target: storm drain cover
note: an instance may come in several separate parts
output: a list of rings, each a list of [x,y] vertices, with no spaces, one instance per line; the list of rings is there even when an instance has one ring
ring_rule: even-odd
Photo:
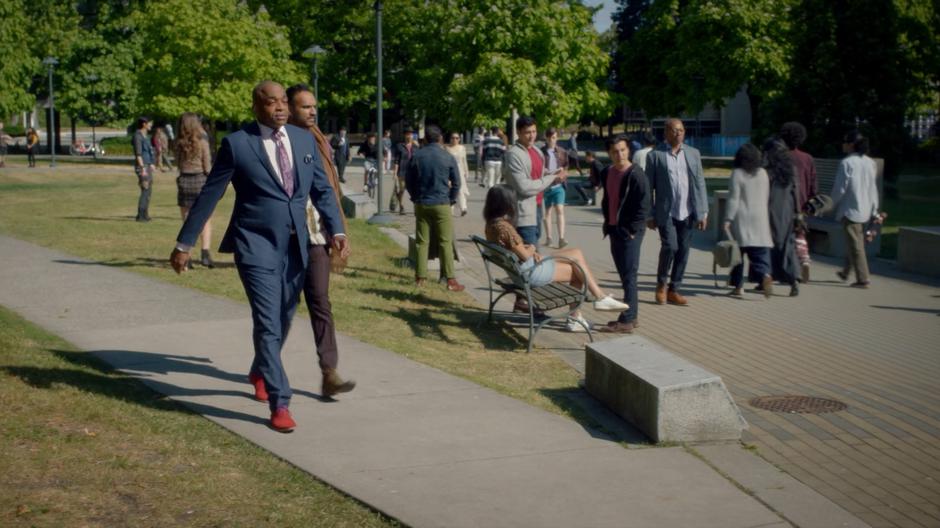
[[[780,395],[776,396],[766,396],[756,397],[749,400],[749,404],[753,407],[774,412],[785,413],[800,413],[817,414],[842,411],[846,409],[847,405],[840,401],[816,397],[793,395]]]

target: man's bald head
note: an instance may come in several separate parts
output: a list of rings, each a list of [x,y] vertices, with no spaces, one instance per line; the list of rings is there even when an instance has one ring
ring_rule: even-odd
[[[253,111],[258,122],[274,129],[278,129],[286,124],[289,116],[288,103],[285,88],[280,84],[269,80],[265,80],[256,85],[252,93],[253,103]]]

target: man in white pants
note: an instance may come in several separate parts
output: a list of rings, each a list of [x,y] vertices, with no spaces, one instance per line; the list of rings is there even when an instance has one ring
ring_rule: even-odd
[[[485,170],[484,186],[488,189],[496,185],[501,177],[502,161],[506,148],[500,136],[498,127],[492,127],[483,142],[483,155]]]

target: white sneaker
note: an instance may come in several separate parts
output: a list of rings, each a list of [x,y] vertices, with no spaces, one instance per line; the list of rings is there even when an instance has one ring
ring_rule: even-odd
[[[615,299],[610,295],[604,296],[604,298],[594,301],[593,305],[595,310],[602,311],[623,311],[629,309],[629,305]]]
[[[583,333],[588,331],[585,327],[592,329],[593,327],[582,315],[577,318],[567,317],[566,320],[566,328],[568,332]],[[583,323],[584,327],[583,325],[579,323]]]
[[[551,247],[553,244],[553,240],[551,237],[547,237],[546,240],[545,245],[549,247]]]

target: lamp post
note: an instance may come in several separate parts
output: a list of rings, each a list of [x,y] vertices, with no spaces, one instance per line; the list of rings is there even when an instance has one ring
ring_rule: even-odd
[[[326,50],[316,44],[313,44],[304,51],[302,55],[307,58],[312,58],[312,79],[314,86],[314,95],[319,105],[318,82],[318,56],[326,51]]]
[[[55,125],[54,104],[53,81],[53,69],[58,63],[57,59],[51,56],[46,58],[41,62],[48,66],[49,78],[49,96],[50,110],[48,126],[49,128],[50,146],[51,160],[50,167],[55,167],[56,146],[55,139]]]
[[[377,91],[376,95],[377,105],[377,133],[380,138],[383,130],[382,103],[383,82],[382,75],[382,0],[376,0],[374,6],[376,14],[376,46],[377,68]],[[377,178],[378,176],[376,213],[367,221],[372,224],[388,224],[392,222],[392,218],[390,216],[383,214],[383,151],[377,141]]]

